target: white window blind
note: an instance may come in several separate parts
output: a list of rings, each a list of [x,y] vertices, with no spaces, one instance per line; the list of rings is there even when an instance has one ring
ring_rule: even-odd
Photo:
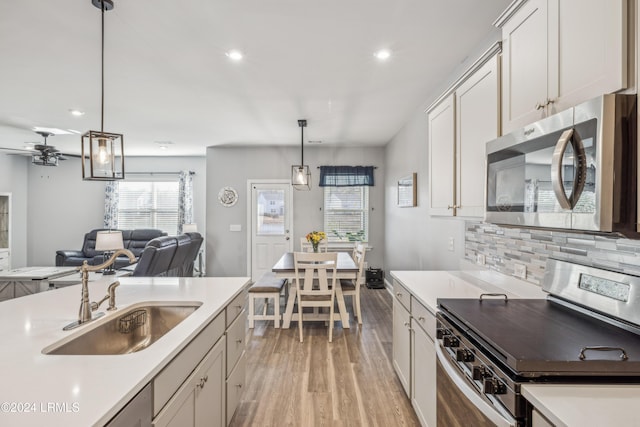
[[[352,187],[324,187],[324,230],[327,235],[328,241],[333,242],[339,242],[368,241],[368,206],[369,186],[354,186]]]
[[[178,199],[179,185],[177,181],[164,182],[160,181],[148,182],[139,182],[119,181],[118,228],[123,229],[149,228],[160,229],[171,235],[176,235],[178,230]]]

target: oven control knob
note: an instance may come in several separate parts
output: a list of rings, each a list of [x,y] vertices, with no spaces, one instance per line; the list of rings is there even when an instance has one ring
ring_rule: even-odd
[[[506,386],[503,382],[498,379],[494,377],[485,378],[483,384],[483,392],[486,394],[491,394],[495,395],[506,394]]]
[[[491,375],[486,369],[484,366],[474,366],[472,372],[472,377],[474,380],[481,381],[486,377]]]
[[[456,359],[457,361],[468,362],[473,362],[475,359],[474,353],[471,350],[467,349],[458,349],[456,352]]]
[[[443,337],[451,334],[452,333],[448,330],[443,328],[438,328],[436,331],[436,332],[437,339],[443,339]]]
[[[448,335],[443,337],[443,343],[444,347],[459,347],[460,343],[458,337]]]

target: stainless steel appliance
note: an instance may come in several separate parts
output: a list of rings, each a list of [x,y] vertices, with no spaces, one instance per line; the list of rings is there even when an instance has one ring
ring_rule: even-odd
[[[624,235],[634,235],[636,231],[636,95],[623,95],[614,94],[601,96],[487,143],[487,161],[485,221],[498,224],[548,228],[556,228],[602,232],[617,232]]]
[[[437,315],[437,411],[438,425],[511,426],[529,426],[531,421],[531,407],[521,394],[521,384],[529,382],[640,383],[640,277],[617,273],[555,260],[548,260],[543,289],[549,293],[547,299],[539,300],[507,299],[506,295],[488,294],[476,299],[438,299],[440,311]]]

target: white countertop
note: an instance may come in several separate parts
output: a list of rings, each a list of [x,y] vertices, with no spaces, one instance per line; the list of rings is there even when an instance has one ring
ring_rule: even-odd
[[[623,426],[627,427],[640,426],[640,417],[638,417],[638,405],[640,401],[640,386],[636,385],[549,385],[527,384],[522,386],[522,392],[525,398],[541,413],[550,421],[558,427],[589,426]]]
[[[104,317],[72,331],[62,331],[63,327],[77,318],[80,302],[81,286],[76,285],[6,301],[0,303],[0,376],[2,383],[0,390],[0,425],[40,426],[49,425],[82,426],[103,425],[139,391],[240,292],[249,281],[247,277],[225,278],[148,278],[126,277],[119,279],[121,283],[116,292],[117,311],[107,313]],[[201,301],[202,306],[151,346],[139,352],[127,355],[93,356],[43,355],[42,349],[64,338],[78,334],[119,314],[129,305],[144,301]],[[90,298],[94,301],[105,295],[109,280],[89,283]],[[105,311],[105,302],[99,311]]]
[[[437,309],[437,298],[478,298],[483,293],[505,293],[510,298],[546,298],[546,294],[539,286],[490,270],[474,270],[472,271],[391,271],[391,276],[404,286],[428,309],[435,314]]]

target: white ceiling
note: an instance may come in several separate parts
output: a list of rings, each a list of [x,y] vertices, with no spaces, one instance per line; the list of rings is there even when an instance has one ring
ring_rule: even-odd
[[[229,144],[260,145],[300,145],[300,132],[296,119],[307,118],[305,139],[343,145],[382,145],[389,141],[420,106],[492,29],[492,22],[511,0],[115,0],[115,9],[105,14],[105,131],[123,133],[126,155],[204,155],[206,146]],[[100,129],[100,11],[87,0],[1,0],[0,5],[0,146],[20,148],[27,142],[40,142],[40,137],[32,132],[34,125],[83,131]],[[58,136],[48,140],[64,152],[79,153],[80,135]],[[374,58],[373,52],[382,48],[391,49],[392,57],[384,63]],[[241,62],[232,62],[224,53],[231,49],[241,50],[246,56]],[[69,115],[69,108],[87,112],[82,118]],[[168,150],[160,150],[157,141],[172,141]]]

